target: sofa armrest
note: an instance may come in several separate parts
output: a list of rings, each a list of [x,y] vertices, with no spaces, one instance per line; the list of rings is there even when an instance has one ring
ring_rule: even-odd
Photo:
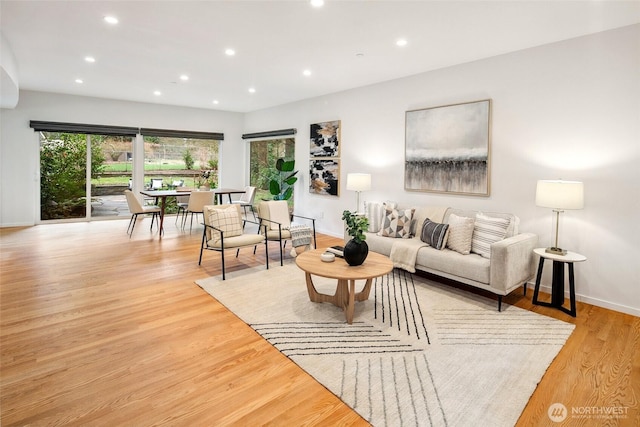
[[[500,291],[500,293],[507,294],[517,287],[522,285],[533,276],[533,250],[536,246],[538,241],[538,236],[532,233],[523,233],[504,239],[491,245],[490,278],[490,286]]]

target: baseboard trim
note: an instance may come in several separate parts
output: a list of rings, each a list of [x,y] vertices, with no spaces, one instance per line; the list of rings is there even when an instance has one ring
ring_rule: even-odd
[[[612,302],[591,297],[576,293],[576,301],[582,302],[603,308],[635,316],[640,318],[640,309],[619,304],[613,303]],[[540,290],[546,293],[551,294],[551,286],[541,285]],[[533,291],[535,287],[535,282],[529,281],[527,283],[527,289],[531,289]],[[565,298],[569,299],[569,292],[565,291]]]

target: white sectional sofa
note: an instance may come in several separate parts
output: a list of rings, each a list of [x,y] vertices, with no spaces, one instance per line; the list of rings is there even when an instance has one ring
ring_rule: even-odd
[[[498,295],[498,310],[501,310],[502,297],[523,285],[532,277],[534,269],[533,251],[537,243],[537,235],[530,233],[520,233],[518,229],[519,221],[518,217],[509,213],[482,212],[440,207],[415,207],[408,229],[406,223],[410,208],[394,208],[401,214],[398,222],[393,223],[393,206],[374,202],[367,202],[365,214],[369,218],[370,226],[365,238],[370,250],[389,256],[397,267],[413,272],[419,270],[489,291]],[[442,249],[436,249],[438,240],[431,242],[434,246],[424,242],[421,237],[429,242],[433,236],[434,222],[443,237],[442,229],[447,228],[446,237],[452,240],[443,242]],[[459,240],[462,232],[466,239],[469,232],[470,223],[473,223],[472,243],[468,254],[453,238]],[[431,233],[427,236],[421,236],[424,223],[427,218],[432,222],[425,230]],[[386,216],[386,231],[378,231],[385,227],[384,220]],[[404,237],[393,237],[401,234],[404,227]],[[489,229],[484,228],[482,224],[489,224]]]

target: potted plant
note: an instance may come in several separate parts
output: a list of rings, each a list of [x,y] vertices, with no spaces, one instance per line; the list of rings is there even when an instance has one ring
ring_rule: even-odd
[[[273,200],[289,200],[293,193],[293,184],[299,179],[295,176],[298,171],[294,171],[295,165],[295,160],[287,160],[280,158],[276,161],[277,179],[272,179],[269,184],[269,188],[270,192],[273,197]]]
[[[343,253],[345,261],[350,265],[353,266],[361,265],[365,260],[368,254],[368,246],[366,242],[366,235],[363,233],[368,230],[368,220],[365,216],[346,210],[343,213],[342,219],[345,221],[347,234],[352,237],[351,238],[344,247]]]

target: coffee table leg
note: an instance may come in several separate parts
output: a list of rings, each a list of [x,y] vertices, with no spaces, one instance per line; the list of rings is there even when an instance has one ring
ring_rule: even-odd
[[[309,297],[312,302],[323,302],[323,299],[320,298],[321,293],[320,295],[317,291],[312,281],[311,274],[309,273],[305,273],[305,275],[307,287]]]

